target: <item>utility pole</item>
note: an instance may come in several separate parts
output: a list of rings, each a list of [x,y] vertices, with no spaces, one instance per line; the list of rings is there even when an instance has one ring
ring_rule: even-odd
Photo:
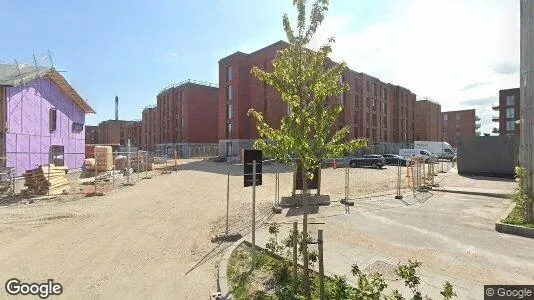
[[[534,51],[534,1],[530,0],[521,0],[520,5],[520,99],[521,103],[520,114],[520,138],[519,159],[520,165],[526,170],[526,177],[524,181],[524,187],[527,194],[531,199],[534,195],[533,160],[533,147],[534,121],[533,113],[534,91],[534,63],[532,55]],[[532,218],[532,205],[529,210],[526,216]]]

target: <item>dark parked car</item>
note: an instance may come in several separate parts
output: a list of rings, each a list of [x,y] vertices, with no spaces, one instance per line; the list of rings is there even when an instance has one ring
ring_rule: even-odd
[[[399,155],[393,154],[386,154],[382,155],[385,158],[386,164],[387,165],[395,165],[395,166],[400,164],[402,166],[406,166],[407,164],[407,159]]]
[[[359,167],[361,166],[377,168],[382,168],[386,163],[385,158],[381,155],[363,155],[363,156],[353,159],[352,158],[349,162],[349,166],[352,167]]]

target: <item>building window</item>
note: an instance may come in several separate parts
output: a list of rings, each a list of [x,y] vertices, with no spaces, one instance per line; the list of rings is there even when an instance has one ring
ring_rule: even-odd
[[[233,96],[232,85],[228,85],[226,88],[226,100],[229,101],[233,100]]]
[[[376,129],[373,129],[372,132],[372,139],[375,140],[376,140],[376,136],[377,132],[376,134]]]
[[[83,131],[84,125],[85,124],[77,123],[74,122],[72,125],[72,131],[76,133],[80,133],[79,132]]]
[[[355,106],[354,106],[357,110],[359,106],[359,96],[360,95],[356,94],[354,96]]]
[[[506,111],[506,118],[509,119],[514,119],[515,117],[515,108],[511,107],[513,108],[507,108]]]
[[[460,113],[456,113],[456,120],[459,121],[460,119]]]
[[[375,114],[374,113],[372,117],[373,123],[372,122],[373,126],[377,126],[377,115]]]
[[[354,113],[354,124],[358,124],[358,113],[356,110]]]
[[[228,66],[226,69],[226,80],[227,82],[231,82],[232,80],[232,66]]]
[[[386,102],[387,100],[387,91],[384,87],[384,97],[383,97]]]
[[[515,105],[515,99],[514,95],[510,95],[506,97],[506,104],[507,106],[511,106]]]
[[[353,128],[354,136],[354,137],[358,137],[359,135],[359,127],[355,125]]]
[[[377,86],[376,84],[372,84],[372,90],[373,90],[372,92],[375,97],[377,96]]]
[[[366,89],[368,93],[370,90],[370,86],[369,81],[366,81]]]
[[[64,166],[64,146],[55,145],[51,145],[50,148],[50,152],[52,164],[53,164],[56,166]]]
[[[366,137],[369,138],[370,136],[370,132],[369,128],[366,128]]]
[[[233,119],[232,118],[232,104],[227,104],[226,107],[226,116],[227,120]]]
[[[51,133],[57,129],[57,112],[56,108],[50,108],[49,113],[49,127]]]
[[[226,138],[229,139],[232,137],[232,125],[231,123],[227,123],[226,126]]]
[[[506,131],[514,131],[515,129],[515,121],[506,121]]]
[[[366,102],[368,103],[366,103],[368,108],[369,106],[370,108],[370,99],[368,96],[366,100],[368,100]]]
[[[372,109],[375,110],[376,110],[376,99],[373,99],[372,102]]]
[[[386,140],[387,140],[387,132],[385,129],[383,132],[383,139]]]
[[[444,114],[443,116],[443,120],[446,121],[448,120],[448,114]]]
[[[370,117],[369,113],[366,113],[366,121],[369,125],[370,121]]]

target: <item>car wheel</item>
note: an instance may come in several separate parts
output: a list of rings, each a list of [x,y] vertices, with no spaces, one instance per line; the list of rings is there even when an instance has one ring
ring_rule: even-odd
[[[377,169],[378,167],[376,163],[375,162],[372,166],[372,168],[373,168]]]

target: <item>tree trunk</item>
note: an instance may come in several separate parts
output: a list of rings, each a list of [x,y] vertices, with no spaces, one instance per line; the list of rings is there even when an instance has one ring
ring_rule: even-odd
[[[302,164],[302,183],[303,191],[302,189],[303,197],[303,211],[304,209],[303,218],[302,246],[303,264],[303,286],[306,299],[311,299],[311,294],[309,278],[308,259],[308,243],[307,245],[308,237],[308,203],[307,180],[307,173],[303,163]]]

